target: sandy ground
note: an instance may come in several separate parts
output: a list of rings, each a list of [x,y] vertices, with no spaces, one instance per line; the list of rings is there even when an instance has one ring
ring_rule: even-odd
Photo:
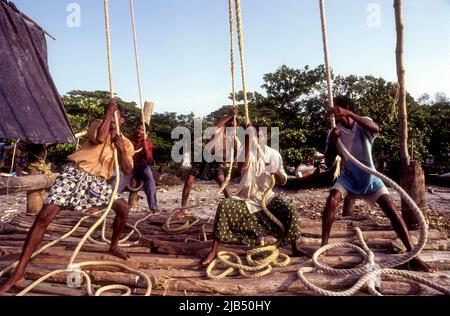
[[[299,211],[301,218],[320,220],[325,201],[329,191],[326,189],[303,190],[298,192],[290,192],[280,189],[276,189],[277,193],[283,195],[295,205]],[[450,235],[450,188],[427,187],[427,188],[427,200],[429,208],[428,213],[430,221],[430,227],[438,229]],[[218,195],[218,186],[213,182],[198,181],[191,192],[188,205],[199,205],[191,210],[192,213],[203,219],[213,218],[218,202],[224,195]],[[180,206],[181,200],[182,185],[177,186],[164,186],[158,187],[157,195],[159,207],[162,212],[168,212]],[[7,196],[0,196],[0,216],[6,212],[25,212],[26,206],[26,198],[25,193],[20,193]],[[378,207],[370,207],[361,201],[357,201],[354,214],[367,216],[369,221],[383,225],[388,225],[389,221],[384,215]],[[131,211],[138,212],[148,210],[146,199],[144,193],[140,192],[140,199],[137,207]],[[397,192],[391,190],[392,195],[397,206],[400,207],[400,198]],[[237,185],[233,184],[230,187],[232,192]]]

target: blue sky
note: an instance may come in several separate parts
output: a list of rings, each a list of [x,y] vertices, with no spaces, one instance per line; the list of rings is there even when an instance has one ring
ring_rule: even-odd
[[[172,111],[183,113],[193,112],[200,117],[229,102],[227,98],[231,89],[229,50],[228,0],[135,0],[138,38],[141,57],[144,97],[155,102],[157,112]],[[50,69],[60,93],[75,89],[90,90],[108,90],[103,8],[103,0],[13,0],[20,10],[32,18],[58,40],[48,39]],[[242,0],[248,89],[259,91],[264,73],[273,72],[282,64],[301,69],[306,65],[315,66],[323,63],[318,0]],[[388,80],[396,81],[395,54],[395,26],[392,0],[327,0],[331,61],[335,73],[380,76]],[[405,0],[405,55],[407,86],[410,93],[416,97],[424,93],[444,92],[450,96],[450,0]],[[129,0],[110,0],[110,12],[112,37],[114,84],[117,94],[125,100],[138,101],[134,63],[129,6]],[[67,6],[72,3],[78,4],[81,10],[81,27],[67,26]],[[380,9],[379,27],[370,27],[367,22],[371,12],[367,10],[370,3]],[[238,79],[238,89],[242,85]]]

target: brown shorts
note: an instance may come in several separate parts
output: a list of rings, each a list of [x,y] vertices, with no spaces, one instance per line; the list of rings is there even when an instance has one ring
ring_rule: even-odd
[[[218,176],[225,175],[226,173],[226,169],[223,163],[218,162],[214,162],[208,163],[204,161],[203,162],[197,163],[193,163],[191,171],[190,170],[190,175],[192,175],[202,180],[209,181],[216,180]]]

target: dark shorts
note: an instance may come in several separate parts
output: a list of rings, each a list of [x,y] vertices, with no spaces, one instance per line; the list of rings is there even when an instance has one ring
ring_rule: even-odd
[[[204,161],[202,162],[193,163],[192,168],[190,172],[190,175],[192,175],[202,180],[209,181],[216,180],[218,176],[222,175],[225,176],[227,170],[224,164],[219,162],[214,162],[208,163]]]

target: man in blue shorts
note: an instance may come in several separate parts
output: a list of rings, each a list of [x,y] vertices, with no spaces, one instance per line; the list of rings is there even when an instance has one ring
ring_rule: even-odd
[[[395,207],[389,192],[383,182],[377,177],[360,170],[356,165],[349,161],[343,163],[341,174],[333,187],[327,200],[323,215],[322,230],[322,245],[327,245],[331,229],[339,204],[347,197],[363,199],[372,204],[377,203],[390,220],[396,232],[409,252],[413,246],[410,234],[400,212]],[[369,167],[374,167],[372,156],[372,147],[380,127],[370,117],[362,117],[356,114],[354,101],[346,96],[339,96],[334,99],[334,106],[331,110],[331,115],[335,115],[337,126],[330,133],[327,140],[327,148],[326,153],[327,161],[333,161],[337,154],[336,143],[339,138],[347,150],[362,163]],[[409,269],[431,272],[431,268],[417,257],[408,262]]]

